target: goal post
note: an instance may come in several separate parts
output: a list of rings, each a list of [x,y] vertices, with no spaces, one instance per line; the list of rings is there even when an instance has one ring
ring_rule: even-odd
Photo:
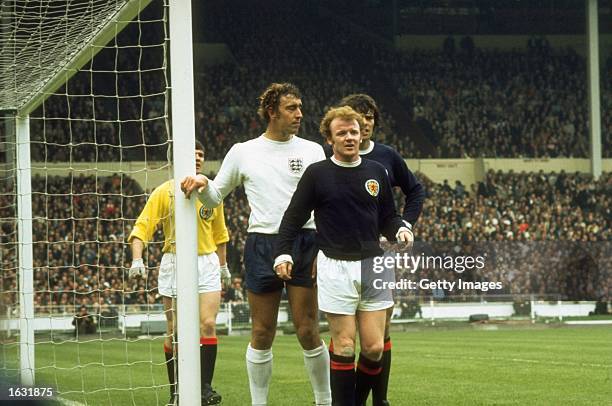
[[[33,321],[34,317],[34,280],[32,224],[32,199],[29,116],[15,118],[16,128],[17,176],[17,213],[19,275],[20,343],[20,378],[23,385],[33,386],[35,382],[35,347]]]
[[[178,352],[178,364],[180,380],[179,389],[179,399],[182,404],[199,405],[201,388],[200,376],[199,335],[199,311],[193,311],[199,308],[198,285],[197,235],[194,195],[191,199],[185,199],[180,189],[180,180],[186,176],[194,174],[195,166],[194,150],[195,140],[194,94],[191,14],[191,0],[170,0],[170,41],[171,83],[174,96],[172,99],[172,120],[174,177],[175,209],[177,288],[177,308]],[[190,371],[181,374],[180,371]]]
[[[165,394],[141,397],[139,391],[168,389],[160,340],[148,335],[129,339],[125,330],[135,327],[127,298],[139,295],[127,279],[130,258],[127,238],[148,193],[163,181],[174,178],[174,216],[176,231],[177,282],[178,362],[181,402],[200,405],[199,318],[195,197],[185,200],[178,182],[195,171],[194,147],[195,139],[191,5],[190,0],[94,0],[70,2],[11,0],[0,4],[0,128],[0,175],[15,184],[9,192],[3,184],[0,193],[12,193],[13,198],[0,199],[0,211],[8,201],[10,216],[2,219],[18,236],[0,239],[0,263],[13,266],[0,274],[0,304],[13,300],[13,308],[20,311],[0,315],[0,328],[19,332],[2,351],[3,358],[15,353],[17,360],[0,365],[24,385],[37,385],[39,380],[59,386],[59,396],[94,404],[102,399],[111,404],[130,396],[132,404],[165,404]],[[90,297],[90,309],[109,291],[117,301],[117,337],[105,338],[106,331],[81,339],[75,325],[76,339],[53,333],[57,324],[70,329],[69,319]],[[159,302],[150,302],[156,290],[160,243],[156,240],[154,250],[145,259],[151,273],[144,287],[144,302],[137,302],[146,320],[162,321],[164,315]],[[140,43],[151,22],[164,25],[157,44]],[[151,21],[141,21],[141,14],[154,3],[163,13]],[[120,42],[122,30],[134,28],[136,43]],[[140,192],[125,187],[137,177],[146,179]],[[129,347],[145,343],[149,353],[133,355]],[[113,355],[106,345],[119,343],[124,353]],[[118,230],[110,241],[100,229]],[[137,368],[150,370],[150,377],[138,377]],[[48,340],[34,331],[46,331],[44,326],[51,326]],[[108,265],[101,260],[104,255],[112,255],[114,264]],[[65,355],[68,345],[75,348],[67,352],[77,363],[70,364]],[[132,54],[136,54],[133,67],[124,66]],[[153,154],[157,161],[162,151],[161,164],[149,165]],[[102,281],[104,268],[114,281]],[[65,294],[69,305],[55,303]],[[49,351],[41,358],[36,345]],[[158,52],[155,58],[146,53],[155,47]],[[14,246],[17,254],[2,258]],[[54,255],[63,255],[64,264],[54,260]],[[66,285],[58,290],[56,284],[67,278]],[[172,157],[165,158],[168,147],[172,146]],[[105,205],[110,205],[112,213],[107,216]],[[98,376],[97,386],[88,375]],[[40,308],[50,309],[41,318]],[[106,316],[97,314],[100,325]],[[143,156],[136,165],[134,155]],[[100,354],[90,354],[91,347]]]

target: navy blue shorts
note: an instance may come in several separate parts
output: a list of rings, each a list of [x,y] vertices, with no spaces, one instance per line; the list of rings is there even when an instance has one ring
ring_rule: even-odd
[[[280,279],[276,274],[273,268],[277,234],[249,233],[245,242],[244,261],[246,272],[246,288],[255,293],[264,293],[277,291],[283,289],[285,282],[290,285],[308,287],[315,285],[312,276],[312,265],[318,252],[315,240],[316,231],[302,229],[299,233],[293,246],[292,257],[294,264],[292,270],[292,279],[287,281]]]

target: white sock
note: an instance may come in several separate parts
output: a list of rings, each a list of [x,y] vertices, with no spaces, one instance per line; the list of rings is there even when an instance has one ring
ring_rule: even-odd
[[[316,405],[331,405],[330,372],[330,359],[328,350],[324,342],[322,340],[322,345],[312,350],[304,350],[304,361],[306,369],[310,378],[311,385],[313,389]]]
[[[272,370],[272,363],[273,357],[271,349],[263,350],[258,350],[253,348],[249,342],[246,353],[246,360],[252,405],[266,405],[268,396],[269,386]]]

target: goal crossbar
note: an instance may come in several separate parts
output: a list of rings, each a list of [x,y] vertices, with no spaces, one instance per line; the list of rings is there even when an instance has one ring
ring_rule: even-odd
[[[0,11],[0,36],[1,40],[0,55],[0,110],[16,110],[20,116],[26,116],[39,106],[44,100],[65,83],[99,52],[111,40],[121,31],[149,4],[152,0],[127,0],[122,3],[116,2],[101,1],[102,9],[97,11],[81,11],[81,17],[87,16],[90,20],[95,20],[94,29],[75,31],[71,41],[58,50],[57,35],[51,35],[37,44],[33,44],[26,40],[17,42],[17,31],[32,25],[32,21],[23,21],[15,16],[15,8],[19,1],[4,3]],[[40,14],[37,28],[30,32],[29,38],[43,38],[43,26],[46,33],[62,29],[62,24],[66,24],[65,19]],[[31,3],[36,3],[42,5],[43,1],[25,3],[22,7],[32,8]],[[44,64],[44,69],[32,70],[31,66],[40,66]],[[33,52],[27,49],[28,46],[34,47]]]

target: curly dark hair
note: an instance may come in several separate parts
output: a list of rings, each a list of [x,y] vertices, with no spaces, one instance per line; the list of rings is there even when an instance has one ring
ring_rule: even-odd
[[[366,94],[360,93],[358,94],[352,94],[345,97],[339,102],[337,106],[348,106],[357,112],[361,114],[367,114],[368,112],[372,112],[374,116],[374,128],[379,124],[379,120],[380,114],[379,109],[376,103],[372,97]]]
[[[292,95],[297,98],[301,98],[301,93],[297,86],[290,83],[272,83],[259,97],[259,107],[257,112],[259,116],[267,122],[271,121],[270,120],[268,109],[271,109],[277,112],[280,104],[280,97],[288,95]]]

